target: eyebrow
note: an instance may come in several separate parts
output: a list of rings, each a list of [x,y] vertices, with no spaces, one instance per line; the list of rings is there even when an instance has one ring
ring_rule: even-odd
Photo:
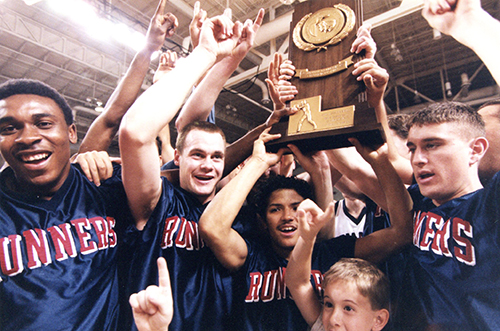
[[[439,141],[437,142],[445,141],[445,139],[438,137],[432,137],[428,138],[422,139],[422,142],[426,143],[430,142]],[[406,145],[407,147],[411,146],[415,146],[416,144],[410,141],[408,141]]]
[[[268,208],[272,206],[282,206],[285,204],[277,203],[271,203],[273,204],[269,204],[268,207]],[[294,202],[289,205],[293,206],[297,206],[300,205],[301,201],[299,202]]]

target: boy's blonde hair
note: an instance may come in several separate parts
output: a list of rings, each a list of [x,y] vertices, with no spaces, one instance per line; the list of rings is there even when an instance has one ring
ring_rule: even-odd
[[[324,278],[322,282],[323,291],[325,291],[329,283],[337,280],[341,280],[354,283],[361,294],[369,299],[373,310],[389,309],[390,299],[390,288],[389,281],[385,274],[381,271],[373,264],[367,261],[357,258],[343,258],[336,263],[324,274]]]

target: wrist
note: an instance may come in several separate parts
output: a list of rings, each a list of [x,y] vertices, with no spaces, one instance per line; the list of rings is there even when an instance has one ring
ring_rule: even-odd
[[[213,51],[208,47],[200,44],[199,46],[195,48],[192,52],[192,54],[196,54],[195,53],[208,59],[213,64],[216,62],[217,58],[217,53]]]
[[[263,173],[271,166],[268,163],[264,158],[259,155],[252,155],[248,162],[248,163],[253,169]]]
[[[265,123],[266,127],[267,128],[272,126],[280,121],[281,117],[276,114],[276,112],[284,109],[285,107],[278,109],[276,108],[267,119]]]

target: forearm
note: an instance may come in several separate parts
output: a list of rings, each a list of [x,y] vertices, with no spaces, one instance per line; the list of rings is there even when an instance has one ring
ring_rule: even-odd
[[[262,174],[267,170],[268,166],[266,163],[259,159],[252,157],[235,177],[219,191],[207,207],[199,221],[200,231],[205,240],[212,242],[218,241],[223,242],[231,229],[232,224],[252,188]]]
[[[178,131],[180,131],[188,124],[194,121],[205,121],[209,115],[211,110],[217,99],[223,87],[227,80],[236,69],[239,62],[231,61],[229,57],[226,57],[211,68],[190,96],[181,110],[175,124]]]
[[[314,172],[311,174],[311,179],[314,189],[317,204],[324,212],[329,204],[334,201],[333,193],[332,174],[331,176],[330,166],[325,169],[319,169],[319,171]],[[332,238],[334,234],[334,230],[335,218],[326,223],[322,228],[318,234],[318,240],[322,240]]]
[[[500,85],[500,64],[497,56],[500,52],[500,43],[491,41],[499,40],[497,39],[500,34],[500,22],[491,16],[484,10],[479,10],[470,15],[469,19],[466,24],[464,23],[465,28],[462,31],[452,32],[452,36],[458,41],[466,46],[470,47],[480,58],[486,66],[498,84]]]
[[[161,79],[142,94],[136,101],[126,115],[128,119],[127,123],[127,127],[123,128],[135,132],[137,140],[147,142],[154,140],[160,131],[171,121],[195,82],[203,75],[206,70],[212,66],[216,59],[213,54],[201,47],[197,47],[187,58],[176,66],[169,74],[169,79]]]
[[[224,177],[228,174],[233,170],[246,159],[251,155],[253,148],[254,141],[258,139],[259,135],[267,128],[265,124],[261,124],[230,145],[226,149],[226,154],[224,172]]]
[[[409,185],[412,183],[413,175],[413,171],[409,162],[399,154],[395,145],[394,140],[389,127],[387,115],[385,106],[382,99],[379,103],[375,108],[376,113],[378,119],[382,126],[383,130],[385,134],[386,141],[388,146],[389,158],[399,176],[402,178],[403,182]]]
[[[361,156],[354,148],[342,148],[328,151],[327,152],[328,157],[331,164],[346,177],[352,181],[362,192],[374,201],[380,206],[385,209],[385,196],[377,178],[377,177],[372,168]]]
[[[401,179],[397,174],[391,162],[387,159],[383,159],[371,165],[376,173],[383,191],[384,191],[386,199],[387,210],[389,214],[391,222],[391,226],[397,233],[397,242],[394,242],[395,245],[401,246],[411,241],[413,228],[412,223],[412,215],[413,203],[409,194]]]
[[[246,243],[242,237],[231,227],[247,196],[254,184],[260,176],[268,167],[263,161],[253,158],[249,161],[236,177],[231,180],[214,198],[209,204],[199,220],[199,226],[200,236],[211,250],[222,265],[229,270],[238,270],[245,262],[248,252]]]
[[[288,263],[285,277],[287,286],[296,304],[307,323],[311,326],[315,322],[321,311],[321,306],[317,295],[310,281],[311,269],[311,260],[314,244],[314,239],[310,240],[307,240],[300,236],[292,252]]]
[[[136,99],[140,91],[145,76],[149,68],[152,52],[149,48],[145,48],[137,53],[131,63],[125,75],[112,94],[106,105],[104,112],[93,122],[83,140],[80,147],[79,152],[85,152],[93,150],[107,150],[119,128],[122,118]]]

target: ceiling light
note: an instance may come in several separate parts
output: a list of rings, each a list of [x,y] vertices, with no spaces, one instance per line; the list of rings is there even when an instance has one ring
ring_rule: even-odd
[[[448,80],[446,83],[445,81],[445,86],[447,97],[449,97],[449,98],[453,96],[452,90],[451,88],[451,84]]]
[[[394,42],[393,44],[392,42],[391,46],[391,50],[390,54],[394,59],[396,62],[400,62],[403,61],[403,56],[402,56],[400,51]]]
[[[296,0],[280,0],[281,3],[285,5],[289,5],[294,4],[292,3]]]

